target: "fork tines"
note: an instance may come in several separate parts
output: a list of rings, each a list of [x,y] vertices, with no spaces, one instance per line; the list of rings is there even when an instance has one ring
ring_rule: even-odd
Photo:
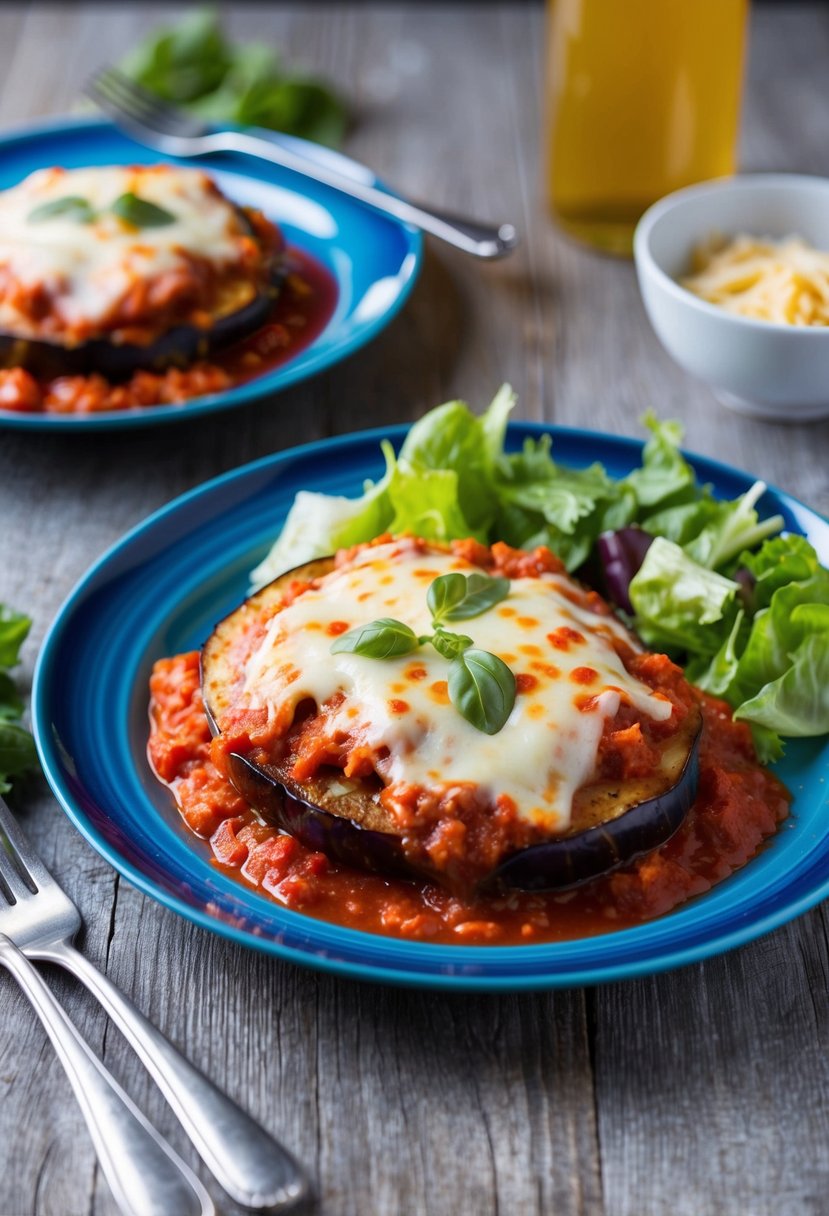
[[[30,894],[35,894],[49,877],[43,865],[16,822],[4,800],[0,796],[0,879],[7,902],[16,902]]]
[[[128,121],[162,135],[182,137],[195,137],[206,132],[206,125],[191,117],[175,106],[159,98],[115,68],[109,67],[101,70],[89,79],[85,86],[85,92],[102,110],[115,120],[121,122]]]

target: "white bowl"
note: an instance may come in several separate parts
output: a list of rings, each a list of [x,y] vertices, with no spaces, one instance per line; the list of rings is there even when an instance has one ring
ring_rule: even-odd
[[[687,371],[709,384],[722,403],[743,413],[773,421],[802,421],[829,417],[829,327],[794,327],[736,316],[702,300],[679,285],[677,279],[688,272],[694,247],[715,232],[728,237],[742,232],[780,239],[794,234],[819,249],[829,251],[829,179],[799,175],[757,174],[718,179],[678,191],[655,203],[641,218],[634,236],[634,253],[640,288],[650,321],[667,351]]]

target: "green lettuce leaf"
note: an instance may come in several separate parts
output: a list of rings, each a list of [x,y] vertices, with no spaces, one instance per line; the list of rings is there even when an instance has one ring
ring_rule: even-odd
[[[784,736],[813,736],[829,733],[829,629],[808,635],[790,656],[790,664],[783,674],[766,684],[752,697],[741,704],[735,711],[735,717]]]
[[[615,496],[615,486],[598,462],[583,471],[556,466],[550,455],[551,441],[549,436],[543,436],[537,441],[526,439],[522,453],[506,457],[498,486],[500,502],[518,506],[541,517],[560,531],[572,534],[582,521],[593,513],[598,504]]]
[[[700,499],[659,509],[643,517],[642,526],[653,535],[663,537],[681,546],[687,545],[695,539],[716,515],[717,504],[707,487],[703,487]]]
[[[396,465],[388,486],[388,495],[394,514],[386,529],[393,533],[410,532],[425,539],[443,541],[470,536],[480,540],[486,539],[486,529],[474,527],[464,516],[460,502],[460,475],[453,469],[434,469],[416,468],[401,458]]]
[[[696,535],[685,543],[686,551],[694,560],[711,569],[719,569],[726,565],[743,550],[750,550],[762,541],[780,531],[784,524],[783,516],[775,515],[761,521],[754,506],[766,489],[765,483],[758,481],[745,494],[735,500],[714,503],[708,519]]]
[[[434,409],[412,426],[397,457],[390,443],[381,443],[386,463],[385,476],[375,484],[367,484],[363,496],[351,499],[305,491],[298,492],[281,532],[265,559],[250,574],[253,590],[300,564],[374,538],[385,531],[414,533],[429,539],[446,540],[471,536],[484,540],[495,513],[494,466],[501,453],[508,415],[515,403],[515,395],[507,384],[501,388],[486,413],[478,418],[464,402],[454,401]]]
[[[713,655],[719,650],[722,640],[731,630],[735,613],[734,602],[738,584],[697,564],[677,545],[663,538],[656,538],[648,549],[641,567],[631,582],[629,592],[635,615],[635,627],[649,645],[674,650],[687,650],[699,655]]]
[[[816,552],[813,547],[804,537],[796,535],[785,535],[765,542],[756,553],[744,552],[740,555],[737,564],[747,569],[756,581],[752,596],[755,611],[768,606],[776,590],[791,583],[802,583],[819,575],[822,569]]]
[[[412,426],[400,451],[399,459],[416,473],[427,470],[451,471],[456,475],[457,501],[461,516],[479,534],[493,522],[496,507],[495,490],[495,467],[502,451],[508,415],[515,403],[515,395],[509,385],[503,385],[485,414],[479,418],[471,412],[467,404],[461,401],[449,402],[430,411]],[[458,535],[450,529],[449,536]]]
[[[384,478],[380,483],[370,488],[359,498],[352,499],[307,491],[298,491],[278,538],[265,557],[250,574],[251,590],[256,590],[288,571],[309,561],[332,554],[339,548],[346,548],[383,533],[392,519],[392,510],[387,491],[388,479]]]
[[[624,526],[634,517],[637,507],[635,495],[629,487],[610,478],[601,464],[595,463],[586,469],[574,469],[557,465],[551,455],[551,438],[544,434],[538,440],[526,439],[521,452],[504,455],[497,466],[496,489],[499,506],[495,531],[501,539],[520,547],[548,546],[562,559],[569,570],[575,570],[586,561],[601,530]]]
[[[745,644],[746,624],[745,610],[739,609],[732,628],[719,649],[708,662],[704,657],[693,658],[686,667],[686,674],[689,680],[712,695],[724,699],[735,682],[739,661],[739,654]]]
[[[687,669],[688,678],[707,691],[730,702],[737,716],[750,722],[758,752],[766,762],[782,754],[781,736],[817,735],[829,732],[826,686],[822,683],[829,653],[829,571],[822,567],[812,546],[802,537],[787,536],[766,541],[756,553],[743,553],[739,560],[757,579],[752,595],[751,616],[741,610],[728,637],[708,663],[692,660]]]
[[[680,452],[679,447],[683,437],[683,431],[679,422],[661,421],[649,410],[642,420],[652,434],[643,449],[642,467],[628,475],[626,482],[634,491],[640,505],[644,508],[665,507],[669,502],[673,505],[694,495],[697,488],[695,474]]]
[[[774,592],[769,606],[756,614],[731,685],[727,691],[727,698],[734,706],[753,697],[761,688],[783,675],[792,663],[792,656],[812,633],[829,633],[829,571],[822,570],[810,579],[780,587]]]

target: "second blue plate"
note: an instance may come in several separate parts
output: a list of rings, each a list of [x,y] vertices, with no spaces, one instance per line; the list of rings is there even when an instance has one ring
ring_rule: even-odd
[[[777,772],[794,793],[793,813],[762,853],[731,879],[664,918],[603,936],[552,944],[503,948],[431,945],[356,932],[291,912],[215,869],[207,847],[186,830],[166,790],[154,779],[146,759],[148,679],[154,659],[200,646],[216,622],[245,596],[250,569],[266,554],[299,488],[357,496],[365,478],[378,478],[384,472],[379,439],[403,440],[403,427],[309,444],[238,469],[176,500],[126,536],[93,567],[64,605],[44,644],[35,676],[32,711],[38,748],[47,778],[70,818],[91,844],[138,888],[191,921],[235,941],[297,962],[348,976],[437,988],[511,990],[578,985],[632,977],[689,963],[744,943],[796,916],[829,894],[829,743],[826,738],[792,742]],[[614,477],[626,474],[641,460],[641,443],[587,432],[551,428],[557,460],[579,468],[600,459]],[[785,494],[770,489],[759,505],[763,515],[781,511],[790,530],[806,534],[825,562],[829,561],[829,523]],[[713,462],[691,457],[698,474],[720,496],[732,498],[748,489],[753,478]],[[508,428],[511,449],[546,429],[521,423]]]
[[[337,283],[337,302],[331,319],[313,342],[277,368],[229,390],[179,404],[72,415],[25,413],[0,409],[0,426],[33,430],[95,430],[154,425],[165,422],[190,419],[276,393],[335,364],[371,340],[401,308],[415,281],[423,252],[420,232],[367,208],[343,194],[292,171],[250,158],[219,156],[178,163],[134,142],[111,124],[101,120],[65,119],[29,127],[0,137],[0,190],[14,185],[36,169],[57,164],[68,168],[117,164],[187,163],[205,168],[234,202],[259,208],[282,229],[288,242],[319,260]],[[278,136],[292,150],[369,184],[381,185],[368,170],[340,154],[303,140]]]

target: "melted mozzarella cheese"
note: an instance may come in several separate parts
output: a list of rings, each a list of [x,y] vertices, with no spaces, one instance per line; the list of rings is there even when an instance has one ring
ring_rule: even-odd
[[[573,600],[575,584],[564,575],[512,579],[508,599],[476,618],[445,626],[471,637],[476,646],[499,655],[521,680],[513,711],[501,731],[491,736],[477,730],[449,703],[447,689],[448,662],[429,645],[403,657],[379,660],[348,653],[330,653],[335,635],[380,617],[399,618],[419,635],[432,632],[425,593],[437,575],[476,568],[448,553],[418,551],[408,542],[394,542],[363,551],[277,614],[269,624],[266,636],[246,664],[243,700],[249,706],[264,707],[284,721],[301,701],[311,697],[320,707],[340,692],[345,697],[332,714],[331,729],[348,732],[389,753],[376,767],[386,784],[402,782],[428,787],[471,781],[494,799],[506,794],[525,819],[558,832],[570,823],[573,793],[592,778],[605,719],[615,716],[623,699],[658,721],[671,716],[670,702],[627,673],[611,643],[612,636],[633,640],[615,619],[596,615]]]
[[[167,166],[129,167],[117,166],[70,169],[51,168],[37,171],[15,187],[0,192],[0,277],[29,289],[42,284],[50,298],[52,312],[69,328],[102,322],[136,284],[182,268],[191,254],[221,267],[239,260],[239,238],[244,232],[236,209],[214,189],[208,176],[201,171]],[[176,218],[169,225],[137,229],[121,220],[109,210],[113,202],[128,192],[167,211]],[[69,197],[85,199],[95,213],[93,222],[81,223],[64,214],[34,222],[30,217],[35,208]],[[0,329],[36,337],[32,319],[15,307],[15,292],[0,292]]]

